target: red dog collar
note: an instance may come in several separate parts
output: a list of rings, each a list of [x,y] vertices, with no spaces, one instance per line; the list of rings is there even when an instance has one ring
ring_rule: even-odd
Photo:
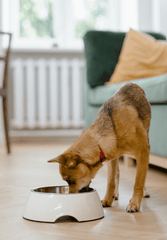
[[[103,162],[106,160],[106,159],[103,152],[101,148],[100,149],[100,161]]]

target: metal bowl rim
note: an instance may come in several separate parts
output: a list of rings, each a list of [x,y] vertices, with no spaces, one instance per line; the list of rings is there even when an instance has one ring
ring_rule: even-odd
[[[54,186],[55,185],[51,186],[44,186],[36,187],[32,189],[31,190],[32,193],[41,194],[57,195],[72,195],[76,194],[74,195],[83,194],[87,194],[91,193],[96,192],[96,189],[91,187],[88,188],[92,189],[91,191],[87,192],[70,193],[66,194],[68,193],[56,193],[42,192],[34,191],[41,188],[47,188],[52,187],[50,188],[55,187],[55,188],[57,187],[61,187],[59,188],[64,187],[68,187],[68,185]]]

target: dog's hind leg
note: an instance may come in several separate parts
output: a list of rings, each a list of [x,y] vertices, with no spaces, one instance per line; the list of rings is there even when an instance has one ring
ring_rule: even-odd
[[[107,188],[105,196],[103,200],[102,201],[102,205],[105,207],[111,206],[115,192],[115,182],[117,166],[117,159],[113,159],[115,160],[111,160],[107,162],[108,166],[108,170],[107,183]]]

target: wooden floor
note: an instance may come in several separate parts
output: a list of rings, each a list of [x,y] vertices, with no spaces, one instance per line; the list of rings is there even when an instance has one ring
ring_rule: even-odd
[[[89,222],[80,223],[72,221],[62,221],[53,224],[32,222],[22,218],[24,207],[31,189],[43,185],[59,185],[64,183],[58,171],[58,164],[48,164],[47,160],[54,157],[64,151],[70,145],[66,144],[39,144],[27,144],[25,145],[12,145],[12,156],[7,156],[6,151],[4,147],[0,147],[0,239],[3,240],[65,240],[83,239],[104,240],[109,239],[120,240],[124,239],[133,240],[144,239],[155,240],[160,240],[167,239],[167,173],[153,168],[149,169],[148,172],[146,185],[151,195],[151,199],[143,199],[142,204],[141,211],[137,213],[127,213],[125,210],[130,198],[131,198],[135,176],[135,166],[127,167],[120,161],[120,169],[121,173],[120,182],[120,200],[114,202],[112,207],[104,209],[105,217],[100,220]],[[96,188],[101,198],[104,196],[106,184],[106,165],[104,162],[104,166],[93,181],[92,186]],[[89,209],[89,206],[84,207]]]

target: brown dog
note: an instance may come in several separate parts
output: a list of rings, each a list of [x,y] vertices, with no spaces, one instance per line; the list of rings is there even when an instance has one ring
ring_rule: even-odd
[[[73,145],[62,154],[48,162],[56,162],[60,163],[59,167],[60,173],[63,179],[66,180],[69,185],[69,192],[74,193],[86,190],[99,169],[103,166],[100,156],[102,151],[108,163],[108,179],[106,195],[102,201],[103,206],[111,206],[115,192],[115,179],[117,167],[117,163],[116,159],[125,154],[129,154],[136,157],[137,165],[137,170],[134,188],[134,192],[130,202],[127,207],[127,212],[132,212],[139,211],[142,197],[149,160],[149,154],[150,148],[148,135],[151,116],[151,108],[143,90],[137,84],[129,83],[122,87],[107,101],[102,106],[94,123],[87,129],[82,132],[80,136],[73,144]]]

